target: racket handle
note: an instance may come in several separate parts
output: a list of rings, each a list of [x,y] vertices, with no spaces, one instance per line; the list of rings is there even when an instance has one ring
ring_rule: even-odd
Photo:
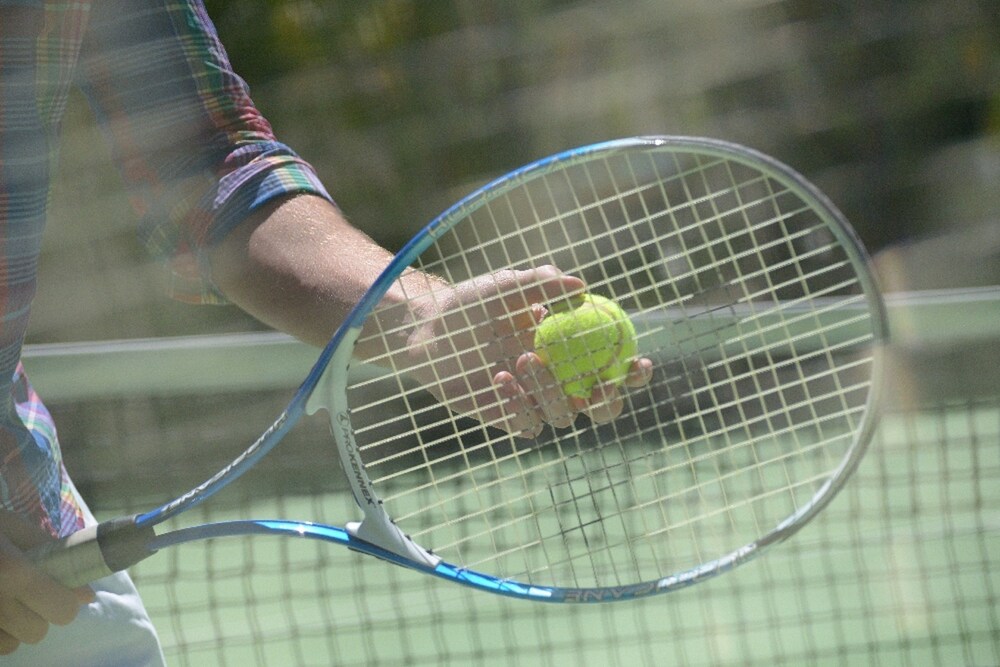
[[[73,588],[85,585],[119,571],[123,570],[153,554],[147,545],[155,535],[152,526],[137,527],[134,516],[115,519],[85,528],[59,540],[48,543],[27,553],[27,558],[54,579],[66,586]]]

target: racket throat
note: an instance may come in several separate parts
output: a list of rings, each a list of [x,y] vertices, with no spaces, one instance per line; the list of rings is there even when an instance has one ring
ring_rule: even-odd
[[[329,362],[319,378],[306,404],[307,414],[313,414],[321,410],[327,411],[333,437],[337,443],[340,462],[354,497],[365,516],[361,522],[349,522],[345,527],[351,538],[372,545],[385,552],[382,556],[388,560],[395,561],[402,559],[408,564],[434,569],[441,559],[418,545],[393,523],[383,508],[369,478],[355,440],[345,388],[345,382],[356,342],[362,330],[360,325],[345,329],[341,342],[333,351]],[[361,549],[370,553],[370,549]]]
[[[347,523],[345,527],[351,537],[375,546],[395,556],[400,557],[411,563],[415,563],[431,569],[435,569],[442,559],[416,543],[399,528],[384,512],[373,511],[367,514],[363,521]]]

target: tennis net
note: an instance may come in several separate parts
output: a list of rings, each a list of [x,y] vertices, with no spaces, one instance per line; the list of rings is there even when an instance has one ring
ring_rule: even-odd
[[[670,595],[628,603],[581,607],[534,605],[469,591],[325,544],[262,537],[224,539],[167,550],[132,570],[162,639],[170,665],[602,665],[851,664],[1000,665],[1000,353],[1000,288],[989,288],[889,296],[894,343],[889,351],[886,402],[874,442],[854,478],[828,508],[793,539],[734,572]],[[245,335],[31,347],[25,363],[57,419],[71,474],[100,519],[141,510],[187,490],[236,455],[273,419],[311,363],[314,352],[276,334]],[[329,457],[328,427],[319,417],[300,426],[249,475],[183,520],[192,522],[240,517],[285,517],[339,523],[355,516],[354,502]]]

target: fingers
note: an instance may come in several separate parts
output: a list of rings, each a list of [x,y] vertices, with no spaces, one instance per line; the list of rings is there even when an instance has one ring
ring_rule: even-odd
[[[515,369],[516,375],[505,371],[497,374],[493,381],[503,402],[502,409],[505,416],[508,432],[520,437],[534,438],[540,435],[545,424],[558,428],[566,428],[572,425],[578,414],[583,413],[596,424],[606,424],[620,416],[624,408],[624,397],[621,389],[614,383],[597,384],[587,399],[568,397],[539,357],[533,353],[526,353],[517,360]],[[635,360],[623,384],[624,388],[635,389],[648,385],[653,376],[653,365],[651,359],[642,358]]]
[[[540,435],[543,425],[541,413],[534,407],[533,403],[511,373],[504,371],[495,376],[494,383],[502,403],[501,407],[506,419],[504,426],[507,431],[513,435],[525,438],[534,438]]]
[[[537,437],[547,423],[558,429],[571,427],[579,413],[585,413],[596,424],[604,424],[618,417],[624,408],[623,390],[647,386],[652,376],[652,361],[640,358],[634,362],[621,388],[609,383],[596,387],[589,398],[581,399],[568,397],[537,355],[529,351],[533,345],[536,326],[543,319],[546,304],[584,292],[587,284],[581,279],[564,273],[554,266],[542,266],[526,270],[503,270],[464,281],[455,287],[456,303],[465,306],[460,320],[456,318],[455,327],[461,331],[473,324],[470,347],[499,363],[494,368],[492,387],[480,385],[470,406],[484,422],[497,424],[513,435],[528,438]],[[482,355],[470,357],[472,365],[481,368]],[[459,409],[463,402],[452,400],[453,409]],[[446,399],[451,395],[446,388],[439,393]],[[450,378],[451,372],[437,375]],[[494,401],[493,396],[499,397],[499,405]]]
[[[539,379],[531,375],[516,377],[505,370],[494,377],[494,383],[501,400],[501,409],[505,419],[504,426],[505,430],[515,436],[530,439],[539,437],[546,422],[555,428],[565,428],[570,427],[579,413],[585,413],[595,424],[609,423],[620,415],[624,406],[624,401],[616,386],[610,384],[596,386],[589,399],[571,398],[566,396],[558,386],[541,384]],[[525,384],[532,386],[533,390],[526,389]]]
[[[596,386],[593,390],[584,411],[595,424],[604,424],[609,423],[615,419],[622,413],[624,402],[621,393],[615,385],[605,384]]]
[[[9,558],[0,558],[0,571],[2,575],[0,587],[0,655],[12,652],[21,643],[34,644],[40,642],[46,635],[50,624],[66,625],[75,618],[82,604],[93,601],[94,592],[65,588],[25,562],[18,563]]]
[[[621,388],[614,383],[598,384],[581,410],[595,423],[600,424],[608,423],[620,416],[624,408],[624,401]],[[653,375],[653,362],[647,358],[641,358],[634,361],[622,385],[625,389],[636,389],[648,385]]]
[[[12,513],[0,511],[0,656],[12,653],[20,643],[35,644],[43,639],[50,624],[65,625],[75,618],[81,605],[94,601],[94,592],[88,587],[71,589],[61,585],[33,566],[24,556],[22,550],[38,544],[44,539],[44,532],[24,521]]]
[[[556,379],[538,356],[533,353],[527,353],[520,356],[515,366],[518,381],[528,396],[530,396],[543,421],[557,428],[565,428],[571,425],[576,412],[569,398],[565,395]]]
[[[472,288],[476,290],[478,300],[489,303],[500,313],[507,314],[530,311],[534,306],[585,291],[586,283],[576,276],[565,274],[553,266],[547,265],[525,270],[503,270],[490,275],[486,278],[473,279]]]
[[[494,378],[494,383],[503,403],[502,408],[506,418],[507,431],[519,437],[534,438],[539,436],[546,422],[557,428],[565,428],[571,425],[579,409],[564,393],[556,380],[538,356],[533,353],[525,353],[518,358],[515,367],[516,375],[506,371],[499,372]]]
[[[20,642],[4,631],[0,630],[0,656],[9,655],[15,651],[20,644]]]
[[[35,644],[41,641],[47,633],[49,625],[47,621],[30,610],[18,600],[4,597],[0,602],[0,625],[3,629],[3,639],[0,643],[10,653],[21,643]]]
[[[647,358],[641,358],[634,361],[624,382],[624,385],[629,388],[640,388],[649,384],[653,376],[653,362]]]
[[[532,269],[514,272],[519,283],[527,286],[521,293],[527,304],[542,303],[555,299],[564,298],[573,294],[583,292],[586,288],[586,283],[578,277],[564,273],[554,266],[548,265]]]

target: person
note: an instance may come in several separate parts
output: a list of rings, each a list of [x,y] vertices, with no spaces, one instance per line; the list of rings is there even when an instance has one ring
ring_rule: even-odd
[[[172,295],[199,303],[232,302],[267,324],[321,346],[390,259],[390,254],[347,221],[309,164],[275,137],[271,127],[251,101],[245,83],[234,73],[204,6],[199,0],[0,0],[0,347],[0,393],[7,405],[0,417],[0,652],[6,664],[157,665],[164,661],[156,634],[129,576],[123,572],[77,590],[63,587],[32,566],[24,552],[95,521],[64,467],[52,418],[31,386],[19,361],[33,296],[50,179],[55,164],[60,120],[71,84],[81,86],[94,109],[137,211],[142,242],[172,269]],[[479,415],[520,436],[535,436],[546,423],[565,427],[582,411],[599,423],[616,417],[623,405],[615,387],[601,388],[590,401],[566,397],[530,349],[509,364],[472,380],[502,397],[500,405],[454,407],[496,413]],[[485,335],[499,335],[485,318],[504,313],[510,329],[528,331],[538,318],[537,303],[585,288],[582,281],[551,266],[507,271],[451,286],[421,308],[454,308],[488,298],[488,309],[472,311]],[[401,345],[402,355],[413,355],[416,376],[440,331],[414,331]],[[650,381],[650,361],[636,359],[626,384],[640,386]],[[398,285],[388,292],[379,313],[401,312],[390,306],[407,301]],[[428,288],[417,273],[410,291]],[[434,326],[447,327],[447,317],[430,318]],[[437,397],[449,401],[447,385]]]

